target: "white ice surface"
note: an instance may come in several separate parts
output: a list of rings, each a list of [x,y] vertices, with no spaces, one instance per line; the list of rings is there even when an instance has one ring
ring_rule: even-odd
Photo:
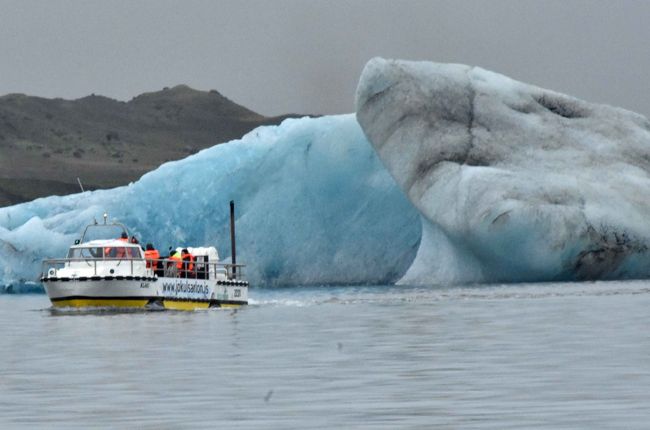
[[[406,283],[539,281],[646,277],[650,275],[650,255],[648,251],[650,226],[650,123],[645,117],[622,109],[588,103],[562,94],[525,84],[486,70],[462,65],[384,60],[376,57],[365,66],[357,91],[357,119],[383,162],[425,220],[424,235],[416,260],[402,282]]]

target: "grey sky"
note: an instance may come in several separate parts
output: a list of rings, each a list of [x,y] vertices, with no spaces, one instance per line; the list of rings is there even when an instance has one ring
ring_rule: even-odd
[[[352,113],[354,92],[362,66],[373,56],[453,62],[482,66],[527,82],[568,93],[587,100],[621,106],[649,116],[648,75],[650,60],[650,1],[384,1],[295,1],[131,1],[50,1],[0,0],[0,94],[18,92],[48,97],[78,98],[94,92],[126,101],[139,93],[181,83],[200,89],[216,89],[237,102],[266,115],[285,113]]]

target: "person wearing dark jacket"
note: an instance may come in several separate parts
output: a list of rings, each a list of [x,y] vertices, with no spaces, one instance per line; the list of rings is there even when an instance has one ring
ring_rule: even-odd
[[[184,248],[181,253],[181,257],[183,264],[183,277],[187,278],[188,277],[193,277],[194,265],[194,257],[188,250]]]

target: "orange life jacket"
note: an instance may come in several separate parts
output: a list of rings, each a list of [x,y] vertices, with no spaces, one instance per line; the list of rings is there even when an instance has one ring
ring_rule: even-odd
[[[182,267],[183,263],[181,258],[180,255],[176,254],[173,255],[168,258],[171,260],[177,261],[176,262],[176,266],[178,270],[182,269]]]
[[[182,255],[182,259],[185,265],[186,270],[189,271],[193,271],[194,267],[194,257],[191,253],[187,253]]]
[[[146,261],[146,266],[147,268],[154,267],[155,269],[157,262],[153,260],[157,260],[160,259],[160,255],[158,251],[154,249],[152,250],[146,250],[144,253]]]
[[[127,242],[129,242],[128,238],[124,238],[120,237],[118,240],[121,241],[129,243]]]

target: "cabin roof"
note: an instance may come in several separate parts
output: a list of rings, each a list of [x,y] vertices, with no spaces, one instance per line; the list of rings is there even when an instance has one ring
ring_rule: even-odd
[[[126,242],[116,239],[101,239],[97,240],[93,240],[75,245],[70,248],[102,247],[140,247],[140,245],[132,243]]]

